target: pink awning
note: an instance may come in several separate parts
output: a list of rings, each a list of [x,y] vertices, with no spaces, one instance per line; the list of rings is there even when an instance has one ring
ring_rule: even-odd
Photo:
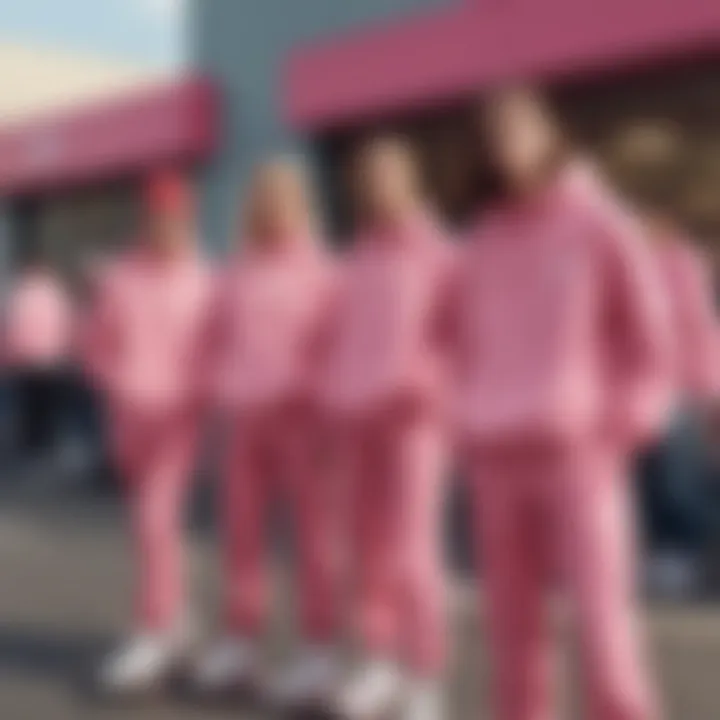
[[[208,80],[193,78],[100,104],[75,112],[41,119],[0,131],[0,194],[7,195],[46,189],[54,186],[110,178],[167,162],[192,162],[206,157],[213,149],[217,140],[218,97]]]
[[[403,22],[351,34],[295,50],[288,59],[285,78],[285,108],[288,121],[299,129],[314,129],[399,110],[472,91],[508,78],[550,78],[617,67],[636,62],[720,49],[720,1],[714,0],[517,0],[513,2],[465,2],[444,10],[421,14]]]

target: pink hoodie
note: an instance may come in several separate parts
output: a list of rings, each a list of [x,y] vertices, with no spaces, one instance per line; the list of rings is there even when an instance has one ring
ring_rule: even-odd
[[[221,281],[214,307],[208,344],[210,366],[208,373],[212,385],[211,392],[215,399],[231,407],[266,407],[287,401],[307,399],[312,387],[312,374],[315,370],[317,346],[322,320],[328,309],[332,279],[332,265],[315,240],[302,238],[288,243],[283,247],[266,251],[249,249],[242,250]]]
[[[49,272],[38,270],[29,272],[19,277],[10,294],[5,320],[4,339],[4,354],[7,364],[27,366],[49,366],[66,359],[70,352],[73,332],[73,309],[69,298],[58,280]]]
[[[85,342],[87,364],[116,407],[151,414],[170,412],[187,407],[198,400],[201,388],[198,376],[200,343],[207,318],[211,296],[211,274],[208,267],[191,251],[187,256],[171,259],[155,258],[148,250],[133,250],[112,264],[100,278],[96,289],[97,293],[86,330]]]
[[[454,297],[459,377],[454,404],[461,434],[478,443],[550,442],[562,444],[588,438],[609,439],[627,448],[650,437],[664,422],[669,400],[669,326],[656,266],[644,238],[613,197],[586,173],[569,169],[540,197],[500,208],[474,227],[458,268]]]
[[[424,401],[440,401],[445,379],[445,356],[438,327],[441,299],[451,262],[451,249],[439,227],[427,217],[412,217],[405,226],[392,230],[363,234],[357,238],[342,269],[335,304],[324,376],[321,381],[321,395],[330,409],[351,416],[366,416],[402,398]]]
[[[718,350],[718,333],[720,326],[716,317],[712,284],[700,253],[694,247],[690,241],[679,238],[660,239],[656,247],[670,307],[675,351],[675,363],[678,391],[684,396],[694,399],[707,399],[720,393],[720,354]]]

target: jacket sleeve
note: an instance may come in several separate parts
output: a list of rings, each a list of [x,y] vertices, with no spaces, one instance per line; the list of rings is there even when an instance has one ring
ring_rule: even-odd
[[[324,373],[329,354],[336,341],[339,328],[339,308],[341,303],[344,267],[343,259],[338,258],[332,258],[327,260],[323,268],[320,284],[322,290],[319,294],[317,311],[308,343],[308,359],[311,370],[311,374],[320,376]]]
[[[204,313],[197,345],[195,376],[198,381],[198,388],[199,400],[204,407],[210,407],[216,404],[220,380],[227,354],[228,346],[228,322],[229,302],[228,291],[229,283],[227,277],[221,273],[217,273],[215,286],[211,291]]]
[[[17,311],[17,287],[11,286],[10,290],[6,293],[0,318],[0,366],[5,367],[11,365],[14,360],[13,333],[14,335],[14,321]]]
[[[458,368],[460,351],[459,344],[460,337],[459,328],[460,321],[459,285],[459,269],[461,265],[461,251],[453,246],[446,254],[444,262],[439,272],[437,298],[433,320],[433,331],[442,351],[448,369],[452,374]]]
[[[688,247],[680,260],[682,265],[679,275],[678,300],[681,316],[680,321],[683,345],[682,350],[686,358],[688,391],[692,400],[711,400],[720,396],[720,357],[718,353],[718,321],[715,310],[712,283],[701,256]]]
[[[114,284],[111,271],[95,272],[90,281],[88,304],[86,310],[78,316],[76,324],[76,350],[81,365],[89,377],[103,390],[108,390],[113,384],[119,348],[118,299],[113,291]]]
[[[669,309],[658,266],[640,224],[620,205],[607,202],[595,213],[594,226],[600,244],[604,319],[604,342],[609,384],[607,426],[608,433],[628,448],[635,448],[650,441],[662,431],[669,419],[673,394],[672,377],[672,339]]]

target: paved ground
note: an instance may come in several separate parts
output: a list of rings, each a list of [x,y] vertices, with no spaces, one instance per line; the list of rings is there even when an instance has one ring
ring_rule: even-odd
[[[122,628],[126,607],[129,572],[119,515],[114,502],[91,500],[7,498],[0,494],[0,719],[5,720],[186,720],[231,717],[237,720],[253,720],[254,716],[238,710],[226,714],[191,708],[181,702],[168,700],[139,708],[125,709],[90,705],[77,690],[78,682]],[[654,655],[658,666],[670,720],[717,720],[720,716],[720,607],[656,609],[648,613],[652,630]],[[449,691],[452,707],[447,720],[490,718],[478,708],[485,708],[487,676],[481,637],[468,591],[455,593],[453,616],[457,651]],[[210,536],[199,531],[193,535],[192,550],[196,587],[200,589],[198,605],[212,608],[216,574]]]

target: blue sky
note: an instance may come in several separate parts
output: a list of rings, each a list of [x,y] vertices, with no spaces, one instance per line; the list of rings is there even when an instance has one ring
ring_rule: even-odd
[[[23,43],[47,45],[103,55],[145,65],[152,68],[171,68],[181,66],[185,55],[184,20],[187,0],[0,0],[0,41],[12,40]]]

